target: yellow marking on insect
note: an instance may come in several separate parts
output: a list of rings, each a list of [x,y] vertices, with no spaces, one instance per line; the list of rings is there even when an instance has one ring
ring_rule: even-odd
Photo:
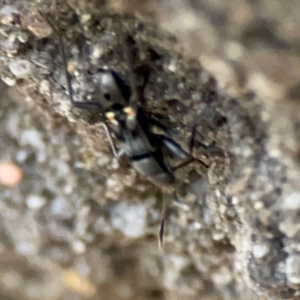
[[[134,119],[136,117],[136,113],[134,109],[132,107],[128,106],[129,107],[126,107],[122,110],[130,117],[128,118]]]
[[[118,122],[116,121],[115,117],[115,113],[113,112],[108,112],[107,111],[106,116],[110,123],[114,123],[114,124]]]

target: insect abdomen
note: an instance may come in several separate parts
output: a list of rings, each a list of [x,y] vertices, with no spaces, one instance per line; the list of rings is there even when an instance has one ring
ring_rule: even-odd
[[[169,171],[164,168],[162,164],[157,161],[152,155],[152,153],[146,153],[148,154],[132,157],[132,159],[131,157],[132,165],[137,172],[147,177],[149,181],[150,181],[156,185],[161,187],[162,186],[168,186],[174,183],[174,176]]]

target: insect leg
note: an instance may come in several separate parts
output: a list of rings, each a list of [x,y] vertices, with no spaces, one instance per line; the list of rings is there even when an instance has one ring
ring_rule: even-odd
[[[63,60],[63,64],[66,80],[67,87],[69,95],[69,98],[73,106],[77,108],[89,110],[94,109],[101,109],[101,107],[100,103],[96,102],[79,102],[74,100],[73,96],[73,92],[71,84],[71,78],[69,73],[67,69],[67,61],[65,53],[63,40],[59,33],[48,17],[43,14],[43,13],[39,11],[39,12],[45,19],[54,32],[57,36],[59,41],[59,46],[61,54]]]
[[[117,151],[117,150],[114,143],[110,132],[107,125],[104,123],[102,123],[104,129],[110,145],[114,156],[117,159],[121,157],[121,156],[125,154],[125,152],[122,148]]]
[[[164,198],[163,200],[161,216],[161,222],[159,230],[159,249],[161,250],[163,249],[163,245],[164,229],[165,224],[166,210],[166,206]]]
[[[183,160],[188,158],[186,157],[190,157],[190,155],[183,150],[178,143],[177,143],[172,139],[163,135],[159,135],[161,138],[165,146],[173,155],[178,157],[179,158]]]
[[[171,137],[175,137],[178,133],[175,130],[171,129],[167,126],[162,123],[156,119],[152,117],[150,117],[149,122],[152,126],[155,126],[163,130],[167,135]]]
[[[168,188],[164,187],[162,189],[163,198],[162,201],[161,221],[161,222],[159,230],[159,239],[158,237],[159,249],[162,250],[163,248],[163,241],[164,233],[165,223],[166,215],[167,211],[166,196],[168,192]]]
[[[199,160],[196,160],[193,156],[189,155],[189,157],[184,161],[183,162],[176,166],[171,168],[171,169],[173,173],[177,170],[195,161],[196,161],[201,164],[207,169],[209,168],[209,165],[208,165],[203,162]]]
[[[191,137],[189,147],[189,153],[192,154],[193,149],[195,145],[196,128],[196,125],[194,125],[192,129]]]
[[[180,145],[170,138],[167,137],[163,135],[160,136],[164,144],[169,151],[174,155],[183,160],[185,160],[183,162],[176,166],[171,168],[172,172],[174,172],[179,169],[195,161],[195,158],[190,154],[184,151],[180,146]],[[195,143],[195,141],[196,127],[194,126],[192,130],[192,134],[189,146],[189,150],[191,154]],[[200,163],[206,168],[210,167],[209,166],[202,162],[197,160]]]
[[[57,36],[59,40],[59,46],[61,54],[63,61],[64,69],[69,97],[70,100],[73,106],[77,108],[89,110],[94,109],[98,109],[102,110],[100,103],[96,102],[79,102],[74,100],[73,95],[73,91],[71,85],[71,80],[70,75],[67,69],[67,62],[64,48],[64,44],[62,38],[55,27],[52,23],[47,16],[45,16],[41,11],[40,13],[45,19],[48,23],[49,25]],[[117,158],[121,157],[124,153],[123,149],[121,149],[117,152],[116,148],[113,142],[110,131],[109,131],[108,127],[105,123],[102,123],[107,137],[113,153],[114,157]]]
[[[161,250],[163,250],[163,239],[164,235],[165,223],[167,215],[168,209],[168,201],[174,201],[175,204],[178,205],[179,201],[176,193],[175,190],[171,189],[167,187],[163,187],[162,190],[163,197],[161,215],[161,222],[159,230],[159,240],[158,238],[159,248]],[[167,195],[171,195],[172,194],[173,199],[167,199]]]
[[[187,159],[183,162],[176,166],[171,168],[172,172],[174,172],[179,169],[182,168],[187,165],[193,162],[194,161],[196,160],[192,157],[191,157]]]

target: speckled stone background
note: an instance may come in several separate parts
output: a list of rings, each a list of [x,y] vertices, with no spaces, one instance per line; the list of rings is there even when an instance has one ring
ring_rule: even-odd
[[[9,0],[0,2],[0,59],[1,65],[0,138],[0,161],[13,160],[23,171],[23,180],[13,188],[0,186],[0,299],[192,299],[300,299],[300,243],[299,94],[299,52],[300,2],[295,0],[218,1],[182,0],[100,0],[36,1]],[[195,144],[193,149],[194,163],[176,172],[178,204],[170,203],[166,231],[164,251],[158,251],[157,240],[162,196],[161,191],[136,173],[125,159],[115,162],[104,134],[98,114],[79,111],[70,107],[57,38],[40,14],[39,10],[50,17],[63,37],[76,100],[94,98],[97,92],[95,80],[99,68],[112,68],[128,79],[128,63],[124,59],[120,42],[124,32],[132,38],[130,50],[135,77],[139,88],[148,77],[142,96],[148,110],[159,115],[162,122],[178,132],[175,138],[187,151],[192,129],[196,128]]]

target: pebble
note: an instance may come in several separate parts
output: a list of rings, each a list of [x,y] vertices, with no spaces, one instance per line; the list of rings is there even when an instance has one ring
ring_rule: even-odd
[[[23,173],[20,167],[13,163],[8,161],[4,161],[0,162],[0,184],[1,184],[12,187],[17,185],[21,180],[23,176]]]
[[[24,130],[22,135],[21,138],[21,143],[25,144],[26,145],[30,145],[36,149],[42,151],[44,151],[45,147],[41,133],[34,129],[27,129],[29,130]]]
[[[286,261],[286,272],[287,278],[290,283],[296,284],[300,284],[300,256],[298,255],[292,255],[288,257]]]
[[[39,92],[43,95],[50,96],[51,94],[51,88],[50,83],[49,81],[44,79],[44,80],[41,81],[39,87]]]
[[[72,248],[74,252],[78,254],[82,254],[86,252],[86,245],[80,240],[74,240],[72,243]]]
[[[146,218],[147,214],[146,207],[141,204],[128,204],[123,202],[118,204],[114,207],[111,215],[112,225],[115,228],[119,230],[126,236],[131,238],[135,238],[142,237],[145,233],[147,225],[147,221]]]
[[[300,208],[300,193],[298,192],[292,192],[283,199],[283,201],[281,201],[281,208],[284,210],[299,210]]]
[[[267,244],[258,244],[253,246],[253,252],[252,250],[253,256],[257,259],[261,259],[265,257],[269,254],[270,250],[269,245]]]
[[[22,59],[14,60],[9,63],[9,68],[12,74],[16,76],[18,78],[25,78],[29,76],[32,72],[33,68],[32,62],[31,64],[29,61]]]
[[[2,24],[7,25],[11,25],[14,20],[14,14],[17,14],[18,12],[16,8],[17,7],[7,5],[3,7],[2,8],[0,11],[0,20]]]
[[[46,199],[45,198],[38,195],[31,195],[27,197],[26,202],[27,206],[31,209],[36,211],[40,209],[45,205],[46,201]]]
[[[4,73],[2,73],[1,76],[2,81],[7,85],[10,86],[14,86],[16,83],[16,79],[11,75],[12,74],[8,75]]]

